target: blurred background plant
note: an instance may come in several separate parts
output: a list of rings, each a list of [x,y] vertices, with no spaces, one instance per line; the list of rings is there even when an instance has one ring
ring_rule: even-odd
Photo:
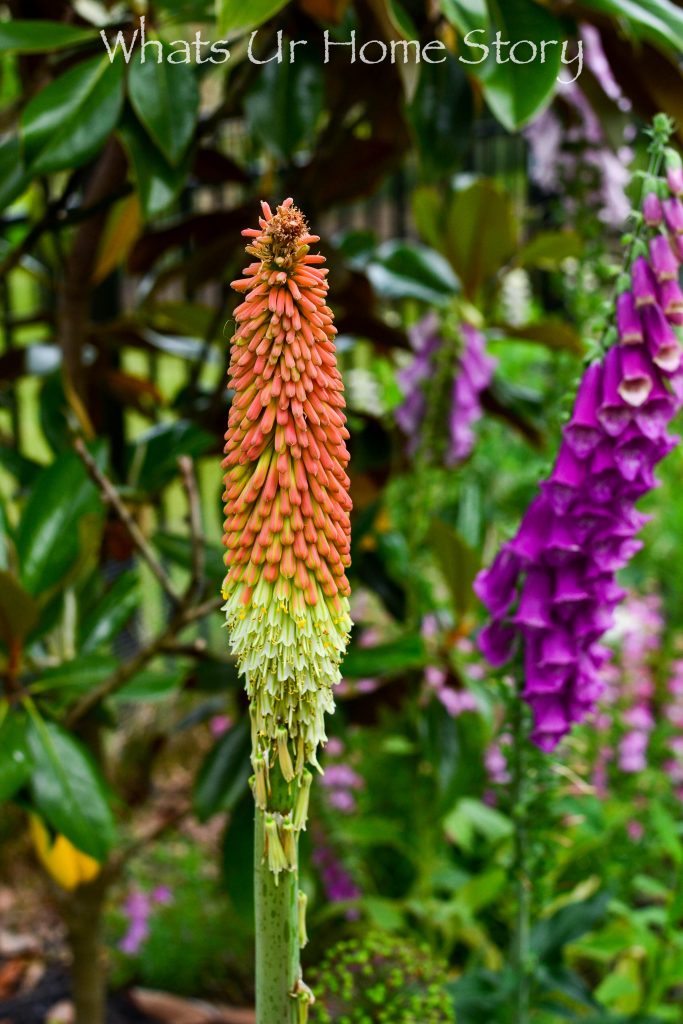
[[[60,974],[65,937],[71,947],[78,1024],[101,1024],[105,970],[114,987],[138,985],[250,1004],[252,819],[243,695],[216,612],[222,571],[220,453],[230,397],[225,387],[233,299],[227,283],[243,266],[241,227],[252,222],[258,201],[293,195],[309,215],[327,258],[352,437],[354,631],[303,857],[303,879],[309,899],[310,966],[335,943],[374,931],[428,945],[434,963],[443,962],[458,1022],[510,1021],[514,806],[510,791],[509,685],[482,665],[472,642],[481,615],[470,587],[476,572],[513,528],[547,466],[590,334],[599,329],[627,211],[629,170],[645,164],[639,128],[660,108],[682,123],[683,12],[672,0],[573,3],[347,0],[164,2],[149,4],[13,1],[0,5],[0,761],[2,899],[8,930],[40,934],[41,981],[27,956],[0,940],[0,1010],[30,1024],[67,992]],[[683,929],[681,862],[683,576],[672,570],[683,540],[679,452],[674,452],[646,506],[655,518],[625,581],[632,592],[616,632],[607,699],[597,719],[573,734],[552,758],[532,757],[532,1020],[678,1021]],[[467,31],[513,39],[568,38],[584,42],[585,69],[573,85],[558,84],[559,56],[526,65],[462,63]],[[131,42],[140,14],[168,57],[180,40],[229,38],[231,57],[224,65],[109,59],[99,32]],[[444,63],[350,64],[347,47],[322,60],[325,29],[337,40],[442,40]],[[293,63],[250,61],[246,42],[257,28],[252,57],[272,58],[278,38],[308,40]]]

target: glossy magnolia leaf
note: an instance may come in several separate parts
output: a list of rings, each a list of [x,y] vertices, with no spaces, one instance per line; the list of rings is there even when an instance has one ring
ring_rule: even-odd
[[[173,563],[189,571],[192,563],[192,543],[186,536],[160,531],[154,533],[154,543],[164,557]],[[225,575],[225,568],[223,560],[224,550],[222,546],[217,544],[205,543],[204,547],[205,569],[209,577],[219,586]]]
[[[128,468],[128,481],[131,486],[146,492],[155,492],[168,483],[177,472],[177,460],[180,455],[189,455],[195,458],[205,453],[214,443],[214,439],[204,431],[187,421],[179,420],[172,423],[163,423],[138,436],[128,448],[127,458]]]
[[[96,263],[92,276],[93,284],[99,284],[104,280],[118,267],[124,263],[142,228],[139,196],[131,193],[115,205],[109,214],[100,244]]]
[[[453,55],[448,55],[446,60],[431,67],[421,75],[414,98],[407,112],[418,143],[420,162],[426,175],[434,179],[452,173],[470,146],[470,129],[473,113],[472,91],[462,65]]]
[[[582,7],[604,14],[610,14],[622,24],[626,23],[637,38],[651,41],[668,52],[672,51],[678,56],[683,50],[683,10],[670,0],[583,0]]]
[[[246,117],[251,130],[267,149],[282,159],[289,159],[301,145],[311,140],[323,105],[324,84],[321,64],[317,60],[301,59],[294,62],[270,62],[262,68],[244,102]]]
[[[128,157],[137,188],[141,208],[146,221],[165,211],[176,199],[186,180],[189,167],[189,154],[175,167],[168,163],[162,154],[150,140],[142,126],[130,111],[125,111],[118,129],[118,133]]]
[[[447,261],[437,251],[415,243],[389,241],[380,246],[373,260],[367,268],[368,277],[376,291],[385,298],[394,299],[413,298],[430,304],[445,305],[459,291],[459,283]]]
[[[196,782],[193,799],[196,812],[202,822],[217,813],[232,810],[245,791],[251,770],[249,758],[250,737],[246,720],[242,720],[219,739],[202,764]]]
[[[0,53],[7,52],[26,54],[54,51],[89,42],[97,38],[93,30],[49,20],[24,20],[17,19],[0,22]]]
[[[121,703],[136,701],[157,701],[165,699],[177,690],[183,683],[186,673],[185,668],[181,665],[177,665],[172,668],[163,668],[151,666],[137,673],[126,686],[120,689],[112,698],[114,702]]]
[[[242,0],[217,0],[218,24],[219,32],[231,35],[236,35],[258,27],[279,12],[287,4],[288,0],[251,0],[247,3]]]
[[[0,727],[0,803],[9,799],[26,784],[31,773],[32,761],[26,738],[26,721],[23,715],[13,710],[9,710]]]
[[[3,569],[0,573],[0,639],[8,649],[15,643],[20,643],[33,629],[38,619],[39,611],[39,606],[33,598],[21,585],[14,575]]]
[[[109,643],[118,635],[137,609],[140,600],[139,579],[136,571],[128,571],[118,576],[106,592],[94,606],[85,612],[79,631],[80,652],[84,654],[91,653],[99,647]]]
[[[479,568],[479,559],[477,554],[448,523],[438,519],[431,524],[429,535],[429,541],[453,600],[454,608],[458,615],[464,615],[473,603],[472,583]]]
[[[561,62],[561,45],[567,34],[562,22],[533,0],[506,0],[491,6],[492,23],[490,31],[480,33],[472,42],[476,44],[463,52],[462,58],[472,62],[466,66],[481,82],[486,100],[494,115],[508,131],[516,131],[533,118],[551,99],[558,86],[558,74],[564,66],[564,76],[568,81],[575,73],[576,65],[563,66]],[[511,43],[510,47],[502,47],[499,62],[495,48],[489,44],[498,31],[500,38]],[[546,40],[557,41],[545,49],[545,60],[541,60],[541,42]],[[508,59],[511,52],[517,62]],[[490,46],[488,53],[482,47]],[[511,48],[519,43],[516,51]]]
[[[39,92],[24,109],[21,120],[21,129],[25,159],[29,170],[34,174],[48,173],[79,166],[94,156],[116,126],[123,105],[123,62],[118,58],[113,64],[106,55],[77,64]]]
[[[568,230],[556,230],[539,233],[521,247],[516,256],[516,262],[521,266],[536,267],[547,270],[557,269],[566,258],[578,258],[583,252],[583,241],[576,231]]]
[[[163,60],[141,60],[141,50],[137,51],[129,69],[128,88],[131,103],[139,120],[167,161],[173,166],[177,166],[188,148],[197,123],[199,100],[198,88],[194,72],[190,64],[169,61],[173,48],[165,43],[161,44]]]
[[[119,662],[116,658],[108,655],[89,654],[66,661],[59,665],[43,670],[30,685],[31,694],[56,694],[68,700],[74,699],[82,693],[100,684],[115,671]]]
[[[444,17],[463,35],[473,30],[486,29],[489,22],[489,15],[486,0],[439,0],[439,6]]]
[[[425,666],[426,653],[422,637],[418,634],[410,634],[391,642],[367,648],[352,645],[345,657],[341,671],[345,677],[358,678],[393,675]]]
[[[580,355],[584,353],[584,348],[581,337],[573,326],[560,318],[549,318],[525,325],[498,324],[497,328],[507,337],[528,341],[541,344],[553,350],[568,350]]]
[[[103,780],[87,752],[72,736],[55,723],[34,718],[29,723],[28,742],[34,763],[30,782],[34,806],[55,831],[65,836],[77,849],[102,862],[113,844],[114,827]]]
[[[63,578],[79,556],[82,540],[87,539],[83,528],[88,520],[100,520],[102,515],[101,501],[79,458],[74,453],[65,453],[40,474],[28,498],[17,532],[16,543],[21,579],[26,589],[35,596],[41,595]]]
[[[233,906],[243,923],[243,928],[249,932],[253,929],[254,909],[253,865],[254,859],[254,801],[248,789],[243,798],[239,800],[232,813],[224,835],[222,855],[222,871],[224,882]]]
[[[475,300],[482,286],[500,270],[516,249],[518,230],[510,196],[489,179],[480,179],[454,195],[447,212],[443,243],[450,262],[462,282],[466,297]]]
[[[28,186],[30,179],[24,168],[19,140],[18,136],[9,136],[0,143],[0,212],[17,199]]]

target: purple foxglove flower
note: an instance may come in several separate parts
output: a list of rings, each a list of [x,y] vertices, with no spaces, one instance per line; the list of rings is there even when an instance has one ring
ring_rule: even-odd
[[[680,262],[683,263],[683,234],[676,234],[671,237],[671,240],[673,247],[675,253]]]
[[[579,458],[586,458],[594,449],[602,438],[597,413],[601,399],[603,369],[600,363],[593,363],[586,370],[579,387],[571,420],[564,430],[564,438]]]
[[[665,222],[668,229],[672,234],[677,235],[683,234],[683,201],[677,197],[665,199],[662,203]]]
[[[663,212],[661,202],[658,195],[654,191],[650,191],[644,196],[642,211],[645,224],[649,227],[658,227],[662,224],[663,218]]]
[[[642,256],[638,256],[635,260],[633,264],[631,273],[632,277],[632,287],[636,305],[639,309],[657,301],[657,293],[655,277],[646,259]]]
[[[574,451],[568,444],[563,442],[558,455],[555,466],[548,481],[543,482],[541,487],[552,507],[554,512],[561,515],[567,511],[584,481],[586,474],[586,467],[585,460],[579,459]]]
[[[589,505],[581,503],[572,510],[572,521],[574,534],[579,544],[584,545],[591,536],[607,522],[611,521],[612,517],[611,511],[594,504]],[[610,497],[614,498],[614,491]]]
[[[617,391],[629,406],[636,408],[644,404],[653,388],[655,372],[650,356],[643,345],[630,345],[622,348],[620,352],[622,380]]]
[[[465,322],[461,326],[461,331],[464,342],[464,347],[461,359],[461,365],[467,376],[474,390],[480,392],[490,385],[492,376],[498,361],[485,353],[485,338],[483,334],[471,325]]]
[[[613,497],[617,490],[617,486],[621,484],[621,477],[617,469],[614,459],[613,446],[612,442],[606,442],[599,445],[593,455],[590,470],[587,476],[586,485],[589,497],[598,502],[607,502]]]
[[[521,558],[515,552],[510,544],[506,544],[501,549],[491,566],[487,569],[480,571],[475,580],[473,590],[494,618],[502,617],[512,603],[515,597],[518,580],[522,565]]]
[[[517,635],[517,631],[514,627],[506,625],[499,620],[493,619],[479,634],[479,648],[492,666],[499,667],[509,661],[512,655]]]
[[[660,380],[656,380],[652,391],[645,404],[636,411],[635,420],[640,431],[651,441],[656,441],[664,435],[667,425],[676,412],[676,402],[673,396],[664,386]]]
[[[619,346],[612,346],[606,354],[604,361],[603,393],[602,400],[598,410],[598,418],[604,430],[611,437],[615,437],[621,434],[631,420],[632,412],[624,400],[619,391],[622,380],[621,353]]]
[[[516,624],[524,627],[538,629],[552,629],[551,610],[551,598],[553,590],[553,578],[551,573],[543,569],[531,568],[528,573],[522,590],[518,609],[513,619]]]
[[[532,697],[530,701],[535,713],[535,731],[545,735],[556,736],[560,738],[567,732],[568,724],[566,708],[563,699],[558,696],[545,695]]]
[[[651,239],[649,246],[651,265],[656,279],[659,283],[669,280],[678,280],[679,262],[666,235],[660,234]]]
[[[536,560],[544,549],[547,537],[554,517],[551,507],[543,497],[535,499],[529,507],[521,523],[516,536],[510,544],[511,549],[521,558],[531,562]]]
[[[553,600],[554,604],[559,604],[572,606],[586,601],[592,594],[586,589],[585,578],[585,565],[579,564],[569,565],[557,571],[555,589]]]
[[[575,533],[570,515],[560,517],[556,516],[553,520],[547,538],[545,550],[545,561],[552,566],[561,566],[565,564],[576,554],[580,552],[581,548]]]
[[[643,341],[642,328],[634,294],[630,291],[625,291],[618,295],[616,302],[616,320],[619,339],[622,344],[628,344],[639,343]]]
[[[681,361],[681,348],[677,336],[658,305],[647,306],[643,311],[643,324],[649,350],[654,363],[667,373],[673,373],[679,368]]]
[[[570,667],[576,658],[576,649],[573,641],[569,634],[558,629],[543,634],[540,639],[540,655],[539,664],[540,668],[551,667]]]
[[[683,164],[680,156],[677,151],[671,149],[667,149],[665,158],[666,160],[666,171],[667,183],[670,190],[675,196],[683,196]]]
[[[679,325],[683,324],[683,293],[677,280],[668,280],[659,285],[659,302],[664,313],[668,320],[673,323]]]

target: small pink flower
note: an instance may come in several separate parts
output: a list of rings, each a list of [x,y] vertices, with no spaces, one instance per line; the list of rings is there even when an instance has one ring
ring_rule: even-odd
[[[212,735],[216,738],[218,738],[225,734],[231,728],[233,723],[229,715],[222,714],[211,717],[209,725]]]

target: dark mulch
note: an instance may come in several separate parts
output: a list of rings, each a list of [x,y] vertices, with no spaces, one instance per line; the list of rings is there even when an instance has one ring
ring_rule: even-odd
[[[29,992],[11,999],[0,1000],[0,1024],[44,1024],[48,1011],[61,1001],[70,998],[70,991],[68,979],[65,973],[57,968],[48,968],[38,984]],[[108,1005],[107,1024],[159,1024],[151,1018],[141,1013],[127,997],[125,993],[119,993],[108,996]]]

